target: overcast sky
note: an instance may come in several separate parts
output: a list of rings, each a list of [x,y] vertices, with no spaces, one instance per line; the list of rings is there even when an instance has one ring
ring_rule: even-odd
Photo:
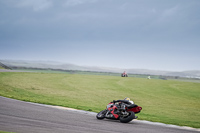
[[[121,68],[138,68],[158,70],[170,70],[174,71],[193,70],[200,70],[200,0],[0,0],[0,59],[27,60],[54,61],[90,66],[99,66]]]

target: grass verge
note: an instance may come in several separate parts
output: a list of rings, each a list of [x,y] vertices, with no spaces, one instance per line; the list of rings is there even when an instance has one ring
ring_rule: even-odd
[[[15,133],[13,132],[12,132],[0,131],[0,133]]]
[[[113,100],[122,99],[125,97],[129,97],[137,104],[143,107],[143,110],[138,115],[139,119],[178,125],[183,126],[188,126],[198,128],[200,128],[200,87],[200,83],[189,82],[185,82],[169,80],[160,80],[154,79],[150,80],[142,78],[135,78],[131,77],[125,78],[115,76],[93,75],[66,74],[50,73],[26,73],[20,72],[16,73],[2,72],[0,74],[0,95],[3,96],[21,100],[39,103],[68,107],[96,112],[103,110],[108,103]]]

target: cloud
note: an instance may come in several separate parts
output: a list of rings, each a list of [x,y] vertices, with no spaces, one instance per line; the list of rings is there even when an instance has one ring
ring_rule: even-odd
[[[41,11],[49,8],[53,6],[52,2],[49,0],[22,0],[18,1],[18,2],[16,6],[22,8],[20,7],[32,8],[34,12],[35,11]]]
[[[180,13],[178,12],[179,10],[179,6],[177,6],[164,10],[164,12],[162,14],[161,20],[165,21],[165,20],[170,18],[171,17],[176,16]]]
[[[86,3],[93,3],[97,1],[98,0],[67,0],[64,5],[67,6],[74,6]]]

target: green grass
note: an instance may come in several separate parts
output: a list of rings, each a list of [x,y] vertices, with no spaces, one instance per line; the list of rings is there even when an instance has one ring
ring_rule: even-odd
[[[78,109],[87,110],[97,112],[104,109],[109,102],[113,100],[122,99],[125,97],[129,97],[137,104],[143,107],[143,110],[138,115],[139,119],[152,121],[191,127],[200,128],[200,83],[188,82],[169,80],[163,80],[153,79],[149,80],[144,78],[137,78],[133,77],[123,78],[119,76],[91,75],[74,74],[52,73],[16,73],[0,72],[0,95],[3,96],[21,100],[40,103],[70,107]]]
[[[0,131],[0,133],[14,133],[12,132]]]
[[[0,69],[6,69],[4,67],[0,66]]]

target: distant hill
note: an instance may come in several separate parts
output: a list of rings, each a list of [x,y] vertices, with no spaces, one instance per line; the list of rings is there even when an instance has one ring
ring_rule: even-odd
[[[0,69],[7,69],[11,70],[11,68],[0,62]]]
[[[185,77],[200,78],[200,70],[181,71],[177,72],[171,71],[150,70],[146,69],[125,69],[115,68],[105,67],[87,66],[81,66],[67,63],[63,63],[51,61],[33,61],[15,60],[0,60],[0,62],[1,62],[11,68],[16,67],[33,68],[52,69],[71,70],[89,71],[102,72],[106,72],[121,73],[125,70],[128,74],[135,74],[156,75],[175,76]]]

